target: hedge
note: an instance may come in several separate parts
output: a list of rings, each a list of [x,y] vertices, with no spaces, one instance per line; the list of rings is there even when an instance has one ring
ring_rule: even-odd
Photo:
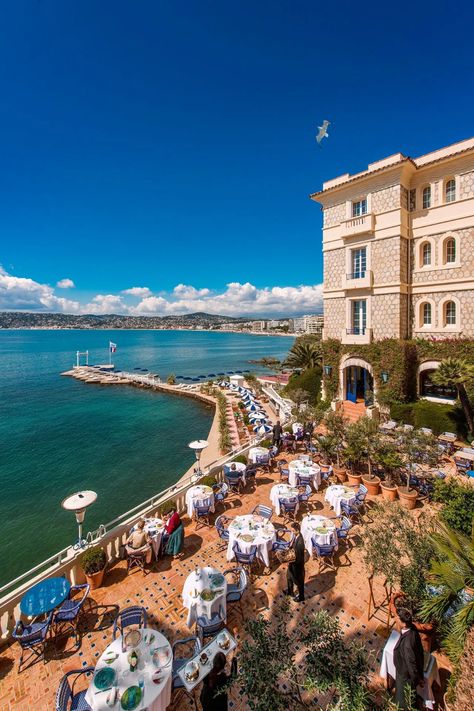
[[[306,391],[310,394],[310,404],[316,404],[320,397],[321,391],[321,385],[322,371],[320,367],[308,369],[298,374],[293,374],[290,378],[288,383],[284,390],[284,391],[291,399],[291,391],[297,389],[302,389]]]
[[[413,425],[415,428],[426,427],[431,429],[436,436],[446,431],[453,431],[462,436],[466,436],[467,432],[467,427],[463,412],[460,407],[436,403],[424,400],[420,400],[412,403],[393,403],[390,408],[390,415],[392,419],[400,423]]]
[[[244,455],[238,455],[232,459],[233,462],[240,463],[247,465],[248,461],[246,456]]]
[[[474,505],[474,488],[468,484],[459,484],[455,479],[451,478],[447,480],[435,480],[433,497],[434,501],[439,502],[444,504],[441,514],[441,518],[452,528],[463,533],[469,537],[472,532]]]

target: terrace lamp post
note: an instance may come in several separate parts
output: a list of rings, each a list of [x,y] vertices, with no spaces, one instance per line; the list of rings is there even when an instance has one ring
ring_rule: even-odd
[[[74,512],[78,526],[78,539],[74,546],[75,551],[76,550],[86,547],[86,541],[82,536],[82,528],[85,517],[86,509],[96,501],[97,497],[97,493],[90,490],[85,490],[71,495],[62,501],[61,506],[66,510]]]
[[[198,440],[191,442],[188,446],[194,451],[196,459],[197,464],[197,468],[195,470],[195,474],[197,480],[202,476],[202,472],[200,466],[200,461],[202,452],[208,445],[208,441],[204,440]]]

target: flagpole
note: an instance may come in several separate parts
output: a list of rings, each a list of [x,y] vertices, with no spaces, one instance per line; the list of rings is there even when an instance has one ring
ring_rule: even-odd
[[[109,365],[113,364],[112,363],[112,359],[111,357],[112,355],[112,351],[111,346],[109,341]]]

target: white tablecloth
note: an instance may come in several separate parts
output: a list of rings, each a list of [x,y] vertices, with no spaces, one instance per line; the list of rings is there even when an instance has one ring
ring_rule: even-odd
[[[145,524],[144,531],[149,535],[151,540],[151,544],[155,558],[158,559],[164,527],[164,522],[159,518],[156,517],[152,518],[145,519]],[[132,532],[135,528],[135,527],[131,529]]]
[[[440,681],[436,658],[431,656],[430,664],[424,674],[425,682],[424,687],[417,687],[417,694],[424,699],[425,706],[431,709],[435,709],[435,699],[432,688],[434,681],[439,685]],[[392,630],[391,634],[383,650],[380,672],[380,676],[385,679],[389,675],[396,680],[396,672],[393,658],[394,648],[399,638],[400,634],[397,630]]]
[[[252,463],[256,463],[257,457],[268,455],[268,449],[263,447],[254,447],[249,450],[249,459]]]
[[[270,500],[274,508],[277,515],[280,515],[280,499],[283,498],[285,499],[290,498],[297,498],[298,494],[298,489],[287,484],[283,484],[285,483],[273,486],[270,492]]]
[[[302,432],[303,428],[303,425],[300,423],[295,422],[292,426],[292,431],[295,435],[301,430]]]
[[[138,686],[138,680],[143,677],[144,683],[144,695],[138,709],[147,709],[147,711],[165,711],[171,701],[171,687],[172,655],[171,646],[165,637],[158,631],[149,628],[140,630],[142,637],[142,641],[136,650],[138,655],[137,671],[130,672],[130,667],[127,659],[128,651],[122,653],[122,638],[118,636],[104,651],[97,663],[96,670],[111,666],[116,672],[116,685],[118,686],[120,695],[130,686]],[[120,709],[121,705],[118,701],[111,708],[106,704],[110,691],[98,692],[92,680],[85,698],[93,711],[109,711],[109,709]],[[161,683],[155,684],[152,680],[152,676],[157,670],[152,660],[153,650],[165,646],[169,649],[169,664],[163,668]],[[105,664],[104,657],[109,652],[113,652],[119,656],[111,665]],[[151,635],[155,635],[152,643],[148,644],[144,639],[151,640]]]
[[[254,544],[257,548],[257,556],[268,568],[270,564],[269,557],[269,553],[275,540],[275,532],[273,524],[267,521],[262,517],[250,514],[236,517],[231,523],[228,528],[229,534],[229,540],[227,552],[227,560],[234,560],[233,543],[237,541],[242,552],[248,553]],[[242,540],[242,536],[251,536],[253,539],[248,541]]]
[[[289,484],[292,486],[297,486],[297,477],[300,475],[311,477],[313,482],[313,488],[317,491],[321,481],[321,477],[320,466],[313,464],[309,465],[305,462],[300,460],[294,460],[289,462],[288,469],[289,467]]]
[[[195,570],[189,574],[184,584],[183,591],[183,605],[189,610],[187,622],[188,627],[192,626],[198,616],[204,615],[210,618],[214,612],[217,612],[221,606],[226,617],[226,599],[227,583],[224,577],[220,571],[211,567],[205,567],[200,569],[200,574],[198,578]],[[211,601],[202,600],[199,594],[204,590],[210,590],[216,593],[215,598]],[[217,585],[213,583],[212,576],[218,576],[219,574],[222,578],[222,582]]]
[[[246,486],[246,480],[245,475],[246,465],[241,462],[231,462],[233,463],[224,466],[223,468],[224,474],[234,471],[238,472],[241,476],[242,483]],[[233,470],[230,468],[235,465],[235,469]]]
[[[355,490],[350,487],[339,485],[333,485],[328,487],[325,494],[325,499],[335,511],[336,515],[340,516],[341,510],[341,500],[343,499],[350,504],[354,502],[356,497]]]
[[[193,518],[194,506],[194,501],[200,501],[205,502],[210,504],[210,510],[214,513],[214,496],[212,488],[210,486],[202,485],[197,485],[190,488],[186,493],[186,497],[185,497],[187,509],[187,513],[190,518]]]
[[[313,551],[312,538],[314,538],[319,545],[328,545],[332,543],[337,543],[336,527],[333,521],[323,516],[312,514],[304,517],[301,523],[301,531],[305,544],[306,549],[311,556]],[[325,528],[326,532],[316,530]]]

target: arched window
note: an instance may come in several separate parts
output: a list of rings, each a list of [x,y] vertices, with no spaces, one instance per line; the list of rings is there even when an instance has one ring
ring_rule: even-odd
[[[444,322],[445,321],[445,326],[456,325],[456,306],[455,302],[451,301],[447,301],[444,306],[445,316]]]
[[[422,266],[426,266],[431,265],[431,243],[429,242],[425,242],[422,244],[421,251],[421,262]]]
[[[422,304],[422,325],[425,326],[431,326],[432,324],[432,308],[431,303],[427,302],[426,302]]]
[[[451,264],[456,262],[456,241],[453,237],[446,239],[445,246],[445,264]]]
[[[423,209],[427,209],[430,208],[431,204],[431,186],[427,186],[423,189],[422,194],[422,201]]]
[[[448,203],[455,201],[456,197],[456,186],[455,179],[448,179],[445,184],[445,202]]]

